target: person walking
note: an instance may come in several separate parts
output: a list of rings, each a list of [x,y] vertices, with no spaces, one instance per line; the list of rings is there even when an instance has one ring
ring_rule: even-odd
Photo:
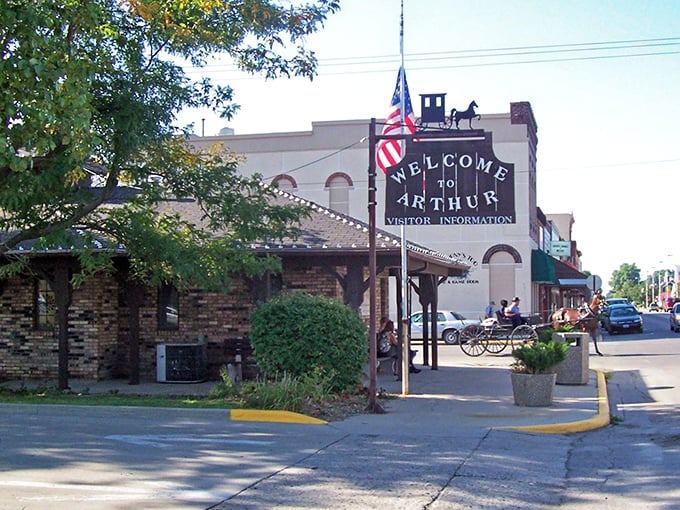
[[[489,318],[493,317],[494,313],[495,301],[491,300],[485,309],[485,318]]]

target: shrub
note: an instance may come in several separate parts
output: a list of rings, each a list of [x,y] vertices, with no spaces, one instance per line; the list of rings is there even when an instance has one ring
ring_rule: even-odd
[[[320,369],[333,374],[329,390],[342,391],[361,382],[361,374],[367,359],[368,348],[366,326],[358,315],[348,307],[333,299],[298,293],[278,297],[262,305],[251,314],[251,330],[250,341],[259,367],[269,375],[284,374],[296,377],[307,376]]]
[[[230,377],[226,367],[222,367],[220,370],[220,374],[221,382],[209,389],[209,397],[213,399],[229,399],[237,397],[239,393],[238,389]]]
[[[569,332],[574,329],[574,325],[570,324],[563,324],[565,325],[560,325],[557,329],[549,328],[539,330],[538,337],[538,342],[548,342],[552,341],[552,334],[555,332]]]
[[[512,354],[516,361],[511,368],[515,371],[523,373],[534,374],[547,373],[554,367],[566,359],[569,347],[569,344],[565,342],[537,342],[531,345],[526,344],[514,350]]]

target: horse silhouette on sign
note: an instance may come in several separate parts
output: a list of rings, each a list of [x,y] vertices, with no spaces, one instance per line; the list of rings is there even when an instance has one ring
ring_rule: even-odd
[[[466,111],[460,111],[454,108],[451,111],[449,121],[450,126],[455,122],[456,129],[460,129],[459,126],[459,121],[465,119],[469,119],[469,128],[472,129],[471,123],[473,118],[481,119],[481,115],[475,113],[475,108],[479,106],[477,104],[473,99]]]

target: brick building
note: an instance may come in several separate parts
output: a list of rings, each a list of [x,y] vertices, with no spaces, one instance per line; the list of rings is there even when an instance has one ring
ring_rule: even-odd
[[[68,283],[70,275],[75,269],[75,259],[70,250],[32,251],[30,272],[2,281],[0,291],[0,380],[21,379],[65,380],[70,377],[91,380],[118,378],[152,380],[156,377],[158,345],[202,344],[206,347],[206,378],[217,380],[220,368],[241,354],[251,375],[255,371],[247,340],[250,311],[277,292],[301,291],[338,299],[346,303],[368,320],[368,227],[366,223],[310,202],[301,201],[310,207],[311,217],[302,221],[300,237],[276,243],[255,243],[249,247],[257,252],[281,257],[283,268],[281,275],[267,274],[255,279],[234,275],[232,292],[225,294],[196,289],[181,293],[170,287],[156,288],[136,286],[127,279],[125,251],[118,251],[113,274],[98,273],[73,290]],[[407,244],[409,273],[412,277],[460,275],[469,267],[456,259],[415,244]],[[378,230],[376,250],[377,268],[378,316],[388,309],[387,279],[400,271],[401,244],[388,232]],[[201,212],[191,201],[165,203],[186,219],[197,221]],[[300,202],[300,198],[281,191],[279,200]],[[23,244],[18,250],[26,253],[31,247]]]

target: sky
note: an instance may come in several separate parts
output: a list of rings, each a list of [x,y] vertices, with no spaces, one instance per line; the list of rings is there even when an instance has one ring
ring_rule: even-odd
[[[446,107],[464,109],[473,98],[481,115],[508,112],[510,102],[530,101],[538,126],[537,173],[538,204],[544,213],[572,213],[575,219],[572,236],[582,254],[582,269],[601,276],[605,289],[613,271],[625,263],[637,265],[643,278],[658,269],[680,265],[680,237],[677,225],[680,182],[680,0],[404,0],[404,62],[415,114],[420,115],[419,94],[446,92]],[[313,122],[386,117],[400,62],[400,0],[340,0],[341,10],[328,19],[322,31],[307,38],[306,46],[317,54],[319,73],[313,81],[298,78],[267,81],[236,72],[228,60],[216,59],[203,72],[218,83],[232,86],[241,109],[230,122],[207,111],[185,111],[178,117],[181,124],[195,123],[197,134],[216,135],[225,125],[234,129],[236,134],[309,131]],[[189,77],[198,78],[198,70],[188,69]]]

